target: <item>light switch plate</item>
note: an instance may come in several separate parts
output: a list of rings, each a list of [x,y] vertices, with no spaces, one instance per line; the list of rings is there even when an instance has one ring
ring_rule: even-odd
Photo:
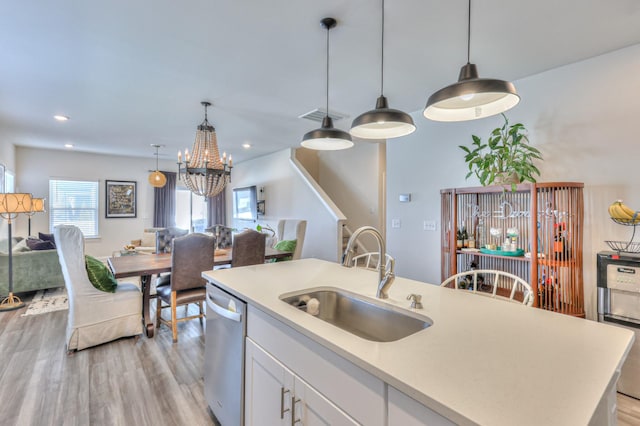
[[[434,220],[425,220],[423,223],[423,230],[426,231],[436,231],[437,229],[436,221]]]
[[[392,219],[391,223],[391,227],[394,228],[400,228],[401,226],[401,224],[400,219]]]

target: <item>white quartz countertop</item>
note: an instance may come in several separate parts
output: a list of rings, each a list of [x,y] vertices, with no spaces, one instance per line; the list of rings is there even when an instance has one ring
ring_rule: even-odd
[[[431,319],[433,326],[398,341],[385,343],[368,341],[294,308],[279,299],[281,294],[322,286],[335,287],[375,299],[378,273],[361,269],[343,267],[339,264],[315,259],[292,261],[204,272],[203,277],[328,348],[435,411],[459,424],[504,425],[587,425],[602,396],[633,342],[633,333],[621,328],[511,303],[397,277],[385,302],[408,310],[407,294],[412,293],[422,294],[423,310],[412,310]]]

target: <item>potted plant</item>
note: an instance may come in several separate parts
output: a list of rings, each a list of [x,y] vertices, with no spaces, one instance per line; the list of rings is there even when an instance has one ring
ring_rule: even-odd
[[[529,145],[526,128],[520,123],[510,125],[506,116],[502,114],[505,123],[500,127],[495,128],[491,133],[487,143],[483,143],[480,137],[472,135],[473,142],[471,147],[459,146],[466,153],[465,160],[469,169],[466,179],[475,174],[483,186],[494,184],[511,184],[511,188],[514,192],[517,184],[525,181],[536,182],[535,176],[539,176],[540,172],[533,161],[537,159],[542,160],[541,152],[534,147]]]

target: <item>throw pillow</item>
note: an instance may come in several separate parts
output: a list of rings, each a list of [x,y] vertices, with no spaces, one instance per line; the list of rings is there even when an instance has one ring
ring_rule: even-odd
[[[297,240],[282,240],[277,243],[274,247],[274,249],[284,251],[294,252],[296,248],[297,242]],[[291,260],[293,256],[289,256],[280,259],[276,259],[276,262],[281,261]]]
[[[19,242],[13,246],[12,251],[14,253],[24,252],[31,251],[29,247],[27,245],[27,240],[24,239]]]
[[[41,240],[45,241],[49,241],[53,243],[55,249],[55,242],[54,235],[52,234],[46,234],[39,232],[38,234],[38,238]]]
[[[86,267],[89,279],[95,288],[102,291],[107,292],[115,293],[117,286],[117,282],[106,265],[99,260],[89,255],[85,255]]]
[[[45,241],[35,238],[28,238],[26,243],[28,247],[32,250],[47,250],[56,249],[55,245],[50,241]]]

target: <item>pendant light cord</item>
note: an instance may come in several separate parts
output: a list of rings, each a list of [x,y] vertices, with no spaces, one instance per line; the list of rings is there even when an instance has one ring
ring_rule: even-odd
[[[329,117],[329,34],[330,28],[331,27],[327,26],[327,31],[326,52],[326,116]]]
[[[469,0],[468,3],[468,34],[467,53],[467,62],[469,65],[470,61],[470,35],[471,15],[471,0]]]
[[[380,93],[382,97],[384,93],[384,38],[385,20],[384,15],[385,17],[385,2],[386,1],[382,0],[381,27],[381,89]]]

